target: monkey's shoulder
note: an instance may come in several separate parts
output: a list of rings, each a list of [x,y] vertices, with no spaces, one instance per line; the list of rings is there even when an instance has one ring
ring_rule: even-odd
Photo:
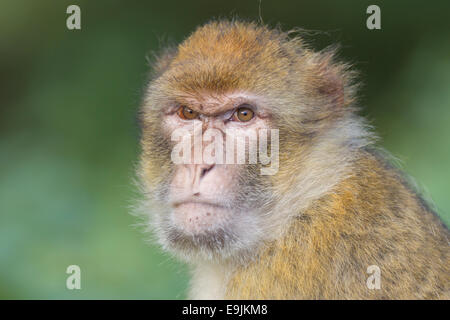
[[[319,296],[332,292],[341,296],[383,298],[395,297],[416,298],[438,298],[450,294],[450,259],[449,232],[445,225],[407,181],[403,173],[379,155],[365,151],[354,166],[353,174],[338,185],[333,192],[320,199],[303,214],[294,219],[289,232],[282,241],[281,247],[290,250],[289,255],[298,256],[300,263],[308,262],[304,271],[324,275],[321,289],[315,289]],[[383,273],[384,291],[374,293],[361,285],[367,277],[366,269],[375,264]],[[342,282],[343,290],[327,291],[327,287]]]

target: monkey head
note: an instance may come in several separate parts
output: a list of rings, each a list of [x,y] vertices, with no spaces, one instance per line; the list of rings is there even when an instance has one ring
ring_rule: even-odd
[[[340,141],[333,141],[333,131],[338,119],[350,118],[354,90],[351,84],[351,75],[346,65],[333,62],[333,51],[314,52],[307,48],[299,37],[291,37],[288,33],[251,23],[219,21],[209,23],[201,27],[177,47],[167,50],[156,59],[153,77],[146,89],[140,114],[142,129],[141,144],[142,150],[138,172],[145,197],[144,213],[149,215],[154,230],[164,248],[186,259],[240,259],[251,256],[261,244],[280,233],[280,227],[295,212],[290,212],[293,204],[313,198],[317,190],[333,182],[328,175],[336,175],[332,168],[322,168],[321,163],[334,152],[339,153],[338,148],[323,148],[324,142],[337,145]],[[266,133],[270,140],[264,144],[270,148],[271,161],[264,163],[260,161],[239,163],[235,149],[224,148],[234,138],[242,142],[246,154],[260,154],[261,139]],[[271,174],[263,174],[263,170],[275,162],[280,163]],[[203,159],[212,143],[216,146],[209,161]],[[348,120],[346,131],[351,134],[352,121]],[[174,157],[181,154],[186,161],[174,161]],[[182,153],[176,144],[183,140]],[[232,161],[221,161],[219,154],[225,158]],[[332,159],[340,159],[334,153]],[[201,151],[193,150],[199,145]]]

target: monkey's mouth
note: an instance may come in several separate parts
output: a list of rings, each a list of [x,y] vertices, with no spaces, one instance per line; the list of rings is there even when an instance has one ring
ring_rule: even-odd
[[[171,203],[172,207],[176,208],[180,206],[192,204],[192,205],[216,207],[219,208],[223,208],[227,207],[223,205],[218,203],[208,201],[198,200],[183,200],[179,201],[175,201]]]

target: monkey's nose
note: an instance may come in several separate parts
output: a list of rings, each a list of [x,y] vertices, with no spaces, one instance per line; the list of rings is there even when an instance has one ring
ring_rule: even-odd
[[[193,190],[193,195],[195,196],[199,196],[200,194],[200,190],[199,192],[201,180],[208,174],[215,165],[213,164],[202,164],[200,165],[196,165],[195,164],[193,168],[190,169],[194,171]]]
[[[186,164],[188,165],[184,165],[184,167],[189,173],[189,175],[191,179],[191,183],[194,185],[198,185],[205,176],[212,170],[215,165],[216,164]]]

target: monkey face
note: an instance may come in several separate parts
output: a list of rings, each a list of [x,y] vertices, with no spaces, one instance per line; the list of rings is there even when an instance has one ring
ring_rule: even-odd
[[[143,178],[148,180],[151,191],[156,196],[159,208],[153,220],[161,241],[166,248],[189,257],[193,254],[199,254],[203,257],[232,256],[242,249],[250,250],[252,242],[256,243],[260,232],[260,217],[263,209],[270,201],[270,181],[261,169],[263,165],[257,161],[262,147],[270,148],[274,142],[263,141],[271,137],[271,126],[270,115],[247,96],[240,94],[204,96],[200,99],[187,99],[163,110],[159,126],[150,128],[151,124],[144,126],[143,143],[143,169],[148,173]],[[162,162],[171,169],[164,172]],[[156,153],[166,160],[157,159]],[[151,130],[157,130],[156,134],[151,134]],[[155,140],[163,141],[163,146]],[[153,177],[159,173],[158,180]]]

